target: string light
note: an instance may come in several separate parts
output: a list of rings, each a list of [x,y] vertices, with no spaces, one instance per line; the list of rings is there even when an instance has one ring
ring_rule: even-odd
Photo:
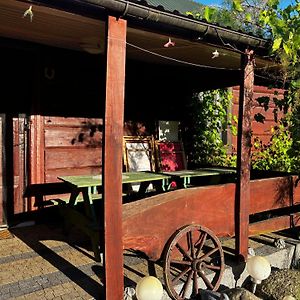
[[[235,68],[237,69],[221,67],[217,67],[206,65],[199,64],[186,61],[177,59],[154,52],[138,46],[128,42],[126,42],[127,45],[134,48],[146,53],[168,60],[178,63],[188,65],[195,67],[197,67],[209,69],[222,70],[235,71],[239,71],[242,69],[240,68]],[[261,67],[254,67],[254,70],[265,70],[273,68],[278,67],[278,64],[274,64],[270,65]],[[270,76],[269,77],[260,75],[255,73],[254,76],[260,78],[267,80],[275,80],[275,79]],[[276,81],[283,82],[280,78],[276,78],[276,80]],[[232,49],[234,49],[233,45],[232,47],[231,45]],[[238,51],[243,54],[245,53]]]
[[[24,12],[23,17],[23,18],[27,16],[28,15],[30,19],[31,23],[33,19],[33,15],[32,6],[31,4],[30,7]]]
[[[186,61],[177,59],[154,52],[138,46],[128,42],[126,42],[127,45],[134,48],[144,52],[161,58],[179,63],[197,67],[206,68],[210,69],[223,70],[236,71],[241,70],[240,68],[232,69],[234,68],[217,67],[206,65],[199,64]]]
[[[242,69],[240,68],[235,68],[217,67],[206,65],[199,64],[177,59],[164,55],[151,51],[131,43],[127,42],[126,43],[127,45],[131,47],[139,50],[146,53],[159,57],[163,59],[169,60],[177,63],[184,64],[196,67],[211,69],[220,70],[236,71],[240,71]],[[271,68],[278,67],[278,63],[273,65],[261,67],[256,67],[253,69],[258,70],[267,69]],[[272,78],[270,78],[256,74],[255,75],[255,76],[266,79],[270,80]]]

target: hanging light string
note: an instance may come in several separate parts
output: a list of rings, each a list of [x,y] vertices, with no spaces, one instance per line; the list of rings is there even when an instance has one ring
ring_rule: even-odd
[[[239,71],[242,69],[240,68],[235,68],[237,69],[221,67],[217,67],[206,65],[199,64],[186,61],[177,59],[164,55],[151,51],[131,43],[127,42],[126,43],[127,45],[138,50],[160,58],[178,63],[196,67],[199,67],[209,69],[222,70],[235,71]],[[259,70],[268,69],[276,67],[278,67],[278,64],[272,64],[272,65],[260,67],[254,67],[255,70]],[[266,79],[270,80],[272,78],[270,77],[263,76],[256,74],[255,74],[255,76]],[[243,52],[240,53],[244,54]]]
[[[240,68],[232,69],[234,68],[217,67],[199,64],[186,61],[177,59],[154,52],[143,48],[128,42],[126,42],[127,45],[134,48],[146,53],[162,58],[168,60],[178,63],[192,66],[211,69],[223,70],[236,71],[241,70]]]

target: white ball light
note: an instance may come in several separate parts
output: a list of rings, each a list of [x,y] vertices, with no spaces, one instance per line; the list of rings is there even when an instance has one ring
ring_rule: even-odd
[[[271,268],[270,264],[266,258],[261,256],[253,256],[247,259],[247,270],[249,274],[254,280],[255,283],[259,283],[263,280],[269,277],[269,276],[271,272]]]
[[[136,295],[138,300],[161,300],[163,295],[163,287],[161,283],[156,277],[152,276],[145,276],[137,283],[136,290]]]
[[[289,296],[286,296],[282,299],[285,300],[295,300],[297,299],[292,296],[288,295]]]

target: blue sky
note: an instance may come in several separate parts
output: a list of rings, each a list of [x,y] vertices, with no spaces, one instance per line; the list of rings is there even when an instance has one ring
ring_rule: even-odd
[[[222,4],[222,0],[194,0],[197,2],[208,5],[218,5]],[[288,5],[288,4],[292,2],[291,0],[280,0],[281,4],[283,7]]]

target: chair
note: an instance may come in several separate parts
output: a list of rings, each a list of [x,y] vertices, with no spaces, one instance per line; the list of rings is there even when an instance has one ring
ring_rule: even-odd
[[[126,172],[141,171],[155,171],[155,164],[154,149],[153,136],[123,136],[123,159]]]
[[[123,156],[124,168],[126,172],[149,171],[153,172],[156,171],[155,160],[155,153],[154,140],[152,136],[123,136]],[[135,192],[139,192],[140,184],[129,184],[129,189]],[[150,184],[147,190],[152,190],[153,188],[152,184]]]
[[[174,171],[185,170],[187,169],[187,165],[186,158],[183,145],[182,142],[156,141],[156,147],[157,165],[157,169],[160,171]]]

